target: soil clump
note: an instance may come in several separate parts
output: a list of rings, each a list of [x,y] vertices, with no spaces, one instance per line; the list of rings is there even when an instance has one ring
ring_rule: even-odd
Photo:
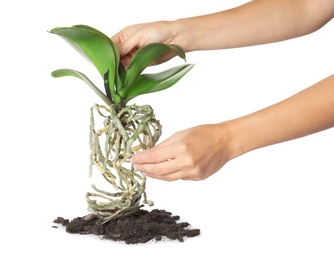
[[[115,241],[123,241],[127,244],[132,244],[145,243],[151,240],[161,241],[165,238],[172,240],[177,240],[184,243],[184,237],[194,237],[200,235],[200,229],[192,229],[190,224],[187,222],[179,222],[180,217],[165,210],[153,209],[151,212],[143,209],[138,209],[136,212],[130,215],[113,219],[105,223],[98,216],[91,214],[81,217],[77,217],[72,220],[66,219],[62,217],[57,217],[53,222],[66,227],[66,232],[74,234],[91,234],[100,236],[104,239],[109,239]],[[56,228],[58,226],[52,226]]]

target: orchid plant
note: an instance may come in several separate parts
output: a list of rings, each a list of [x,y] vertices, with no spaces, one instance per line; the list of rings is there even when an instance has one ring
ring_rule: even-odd
[[[135,170],[130,162],[131,155],[140,151],[151,148],[155,145],[162,133],[162,127],[159,121],[155,117],[153,109],[150,105],[139,106],[135,104],[129,104],[130,100],[141,95],[164,90],[172,86],[176,83],[193,68],[194,64],[184,64],[156,73],[147,74],[143,71],[157,58],[168,51],[172,51],[179,57],[186,61],[184,50],[179,46],[160,43],[151,43],[139,49],[133,56],[127,69],[121,63],[118,48],[110,38],[100,31],[87,25],[76,25],[69,27],[57,27],[52,29],[50,33],[60,36],[77,51],[94,65],[103,79],[104,91],[97,87],[84,73],[71,69],[57,69],[50,74],[55,78],[67,76],[77,77],[85,82],[103,101],[104,105],[96,104],[90,108],[90,145],[91,151],[89,173],[91,178],[95,166],[115,191],[111,192],[98,188],[92,183],[93,192],[87,192],[86,197],[89,212],[98,215],[104,223],[114,218],[131,214],[144,204],[154,205],[152,201],[147,200],[145,189],[146,179],[143,174]],[[102,119],[101,126],[97,130],[96,121],[96,115]]]

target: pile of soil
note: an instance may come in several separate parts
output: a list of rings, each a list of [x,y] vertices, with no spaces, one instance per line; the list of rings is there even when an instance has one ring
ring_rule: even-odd
[[[65,226],[68,233],[83,234],[91,234],[103,237],[101,238],[117,241],[123,241],[127,244],[132,244],[145,243],[151,240],[162,241],[164,237],[165,237],[171,240],[179,240],[180,242],[184,242],[184,237],[194,237],[200,235],[200,229],[191,229],[189,222],[178,222],[180,217],[164,210],[160,210],[156,209],[149,211],[142,209],[138,209],[138,211],[130,215],[111,220],[105,223],[97,216],[93,214],[75,218],[71,221],[62,217],[57,218],[52,222]]]

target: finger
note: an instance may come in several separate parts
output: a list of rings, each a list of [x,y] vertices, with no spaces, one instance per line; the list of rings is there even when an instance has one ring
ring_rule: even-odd
[[[121,36],[120,38],[119,34],[115,34],[115,35],[111,37],[111,40],[116,44],[114,45],[119,45],[121,42]]]
[[[132,56],[128,55],[126,55],[121,58],[121,62],[125,69],[127,69],[129,65],[132,58]]]
[[[157,163],[136,164],[134,164],[135,169],[136,169],[147,175],[157,178],[164,178],[166,179],[168,175],[173,174],[177,172],[181,173],[185,167],[185,165],[183,165],[182,161],[175,159],[171,159],[173,160],[169,160]]]
[[[154,164],[162,162],[176,158],[175,157],[174,151],[170,146],[166,145],[168,146],[156,146],[148,150],[142,151],[136,154],[131,157],[130,162],[134,164]]]
[[[151,174],[165,175],[178,171],[179,167],[177,163],[174,162],[177,160],[168,160],[163,162],[155,163],[133,164],[134,168],[146,174],[148,174],[153,175]]]
[[[131,61],[133,56],[137,50],[138,49],[133,49],[135,50],[132,50],[128,53],[125,55],[121,57],[121,61],[125,69],[127,69]]]
[[[182,178],[182,166],[178,163],[176,159],[172,160],[170,160],[159,163],[134,165],[135,168],[140,171],[145,175],[152,178],[163,180],[171,181],[176,180]]]
[[[184,169],[178,171],[169,173],[164,175],[156,173],[143,173],[145,176],[156,179],[167,181],[183,180],[192,181],[199,181],[205,179],[200,177],[196,175],[192,175],[189,173],[190,171],[187,173],[186,172]]]
[[[139,42],[138,38],[136,36],[132,36],[128,38],[127,38],[120,42],[121,43],[117,46],[119,50],[121,57],[125,55],[130,54],[131,56],[141,47],[142,47]]]
[[[179,180],[184,178],[181,178],[181,176],[180,172],[176,172],[174,173],[173,173],[166,175],[147,174],[145,173],[144,175],[150,178],[166,181],[170,181],[168,182]]]

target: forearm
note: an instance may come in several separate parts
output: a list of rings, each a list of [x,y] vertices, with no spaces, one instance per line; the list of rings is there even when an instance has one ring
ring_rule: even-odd
[[[285,40],[308,34],[318,29],[328,22],[333,17],[334,11],[334,0],[319,0],[315,1],[309,0],[255,0],[235,8],[217,13],[178,20],[174,22],[178,30],[177,41],[186,51],[231,48],[262,44]]]
[[[233,158],[255,149],[286,141],[302,137],[308,135],[330,128],[334,126],[334,75],[329,77],[283,101],[254,113],[248,115],[222,124],[228,125],[231,155],[231,158]]]

